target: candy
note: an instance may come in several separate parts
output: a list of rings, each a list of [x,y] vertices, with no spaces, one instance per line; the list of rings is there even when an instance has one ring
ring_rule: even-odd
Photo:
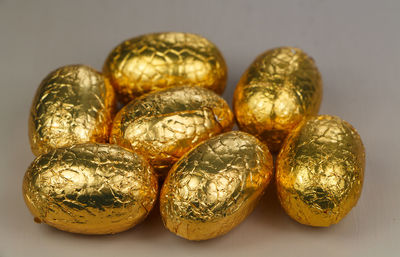
[[[226,84],[227,76],[227,68],[223,56],[215,45],[206,39],[198,35],[187,33],[172,32],[162,33],[148,34],[127,40],[118,45],[109,55],[104,65],[103,70],[104,74],[108,77],[115,88],[120,100],[125,103],[141,95],[158,89],[181,85],[187,85],[204,87],[212,90],[219,94],[223,92]]]
[[[42,82],[37,90],[36,95],[33,101],[29,118],[29,135],[32,151],[36,156],[47,152],[55,148],[67,146],[74,144],[89,142],[107,142],[112,121],[112,117],[115,106],[115,100],[113,88],[103,76],[92,68],[82,65],[72,65],[62,67],[50,73]]]
[[[233,107],[239,127],[242,130],[257,136],[260,139],[268,144],[270,150],[274,152],[278,152],[283,141],[289,132],[295,128],[301,121],[307,117],[318,113],[319,108],[322,97],[322,84],[320,74],[314,63],[313,59],[308,56],[300,49],[287,47],[282,47],[270,50],[258,56],[243,75],[238,84],[234,93]]]
[[[185,153],[195,145],[218,134],[231,130],[233,126],[233,114],[228,105],[224,100],[212,91],[198,87],[176,87],[153,92],[138,98],[132,101],[121,110],[116,116],[114,121],[110,138],[111,143],[115,143],[138,152],[149,159],[149,161],[160,175],[164,176],[171,166],[175,162]]]
[[[166,227],[173,233],[190,240],[205,240],[222,235],[228,232],[244,220],[252,211],[272,178],[273,166],[273,160],[268,148],[253,136],[239,131],[235,131],[222,134],[203,142],[186,154],[173,166],[166,179],[160,195],[160,208],[163,221]]]
[[[127,230],[143,220],[152,208],[157,196],[157,179],[151,167],[143,157],[118,146],[102,144],[87,143],[79,145],[53,150],[36,158],[26,172],[23,183],[23,196],[28,207],[35,218],[35,222],[43,222],[64,231],[86,234],[110,234]]]
[[[338,223],[352,208],[357,202],[361,193],[364,175],[365,159],[364,148],[360,137],[354,128],[348,123],[336,117],[330,116],[317,116],[301,124],[288,137],[277,159],[276,173],[277,188],[280,201],[283,207],[290,217],[303,224],[314,226],[328,226]]]

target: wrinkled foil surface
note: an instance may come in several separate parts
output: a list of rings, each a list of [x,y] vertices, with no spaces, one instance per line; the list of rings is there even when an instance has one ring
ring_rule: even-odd
[[[356,204],[360,196],[364,177],[365,159],[365,151],[360,137],[355,129],[348,123],[334,116],[318,116],[305,121],[289,135],[277,159],[277,172],[276,177],[278,194],[281,204],[289,216],[300,223],[313,226],[328,226],[338,223]]]
[[[107,142],[112,121],[112,117],[115,106],[115,98],[113,88],[102,75],[90,67],[82,65],[71,65],[62,67],[50,73],[42,82],[38,88],[31,107],[29,119],[29,135],[32,152],[37,156],[47,152],[55,148],[67,146],[74,144],[89,142]]]
[[[117,93],[122,102],[126,103],[138,96],[158,89],[181,85],[188,85],[204,87],[214,91],[219,94],[222,94],[226,85],[227,75],[227,68],[223,56],[215,45],[206,39],[198,35],[188,33],[168,32],[164,33],[147,34],[124,41],[111,52],[105,62],[103,69],[104,74],[109,78]]]
[[[88,143],[64,148],[59,148],[36,158],[26,172],[23,182],[23,193],[24,199],[36,222],[42,222],[65,231],[86,234],[110,234],[127,230],[143,220],[152,208],[155,202],[158,192],[157,179],[150,165],[142,156],[115,145]]]
[[[110,138],[111,142],[131,149],[145,156],[160,175],[165,176],[170,167],[185,153],[199,143],[214,136],[232,129],[234,121],[233,114],[225,100],[210,90],[198,87],[184,87],[170,88],[147,94],[132,101],[122,109],[115,117]]]
[[[287,47],[283,47],[270,50],[258,56],[242,76],[238,84],[234,93],[233,107],[238,124],[240,129],[256,136],[260,139],[268,144],[269,148],[272,152],[279,152],[280,147],[288,133],[306,117],[317,114],[322,98],[322,83],[320,74],[312,58],[308,56],[301,50],[297,48]]]
[[[191,240],[205,240],[222,235],[228,232],[240,223],[250,214],[272,178],[273,172],[273,160],[268,148],[252,135],[238,131],[224,133],[200,144],[182,157],[172,168],[167,177],[163,186],[160,197],[160,208],[164,225],[172,232],[181,237]]]

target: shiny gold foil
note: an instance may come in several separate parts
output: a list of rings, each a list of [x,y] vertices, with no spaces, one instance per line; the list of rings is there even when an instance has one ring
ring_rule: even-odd
[[[167,177],[163,186],[160,197],[160,208],[163,221],[166,227],[172,232],[184,238],[191,240],[206,240],[222,235],[228,232],[240,223],[250,214],[272,178],[273,172],[273,160],[268,148],[252,135],[238,131],[232,131],[212,138],[200,144],[182,157],[172,168]]]
[[[364,147],[360,137],[355,129],[348,123],[336,117],[330,116],[317,116],[304,122],[289,135],[277,159],[277,172],[276,177],[278,194],[281,204],[290,217],[303,224],[314,226],[328,226],[338,223],[356,204],[360,196],[364,177],[365,157]]]
[[[36,95],[33,101],[29,118],[29,135],[32,151],[36,156],[47,152],[55,148],[67,146],[74,144],[89,142],[107,142],[110,128],[112,121],[112,116],[115,106],[115,98],[113,88],[103,76],[92,68],[82,65],[72,65],[62,67],[50,73],[42,82],[37,90]]]
[[[158,173],[164,176],[171,166],[175,162],[185,153],[195,145],[220,133],[231,130],[233,126],[233,114],[225,100],[213,92],[204,88],[183,86],[166,89],[147,94],[132,101],[122,109],[115,117],[110,138],[111,143],[115,143],[131,149],[147,157]]]
[[[65,231],[84,234],[110,234],[127,230],[143,220],[152,208],[157,196],[157,179],[150,165],[142,156],[115,145],[87,143],[79,145],[57,149],[36,158],[26,172],[23,183],[23,196],[28,207],[35,218],[35,222],[43,222],[49,225]]]
[[[206,39],[198,35],[188,33],[170,32],[162,33],[147,34],[124,41],[111,52],[105,62],[103,69],[104,74],[108,77],[119,95],[121,101],[126,103],[138,96],[158,89],[181,85],[187,85],[204,87],[214,91],[219,94],[223,93],[226,84],[227,76],[227,68],[223,56],[215,45]]]
[[[319,108],[322,97],[322,83],[320,74],[312,58],[298,48],[286,47],[280,47],[268,51],[258,56],[242,76],[235,90],[233,103],[234,111],[240,129],[252,134],[268,144],[269,148],[272,152],[278,152],[283,141],[289,132],[293,129],[305,118],[318,113]]]

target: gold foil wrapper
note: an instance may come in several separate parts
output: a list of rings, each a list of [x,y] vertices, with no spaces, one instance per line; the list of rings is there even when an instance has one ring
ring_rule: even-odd
[[[297,126],[301,121],[307,117],[318,113],[319,108],[322,97],[322,83],[320,74],[313,60],[301,50],[297,48],[287,47],[280,47],[268,51],[258,56],[242,76],[235,90],[233,104],[234,112],[240,129],[256,136],[267,144],[272,152],[278,152],[287,134]]]
[[[23,194],[25,202],[35,218],[35,222],[43,222],[58,229],[70,232],[85,234],[110,234],[127,230],[143,220],[152,208],[155,202],[158,193],[156,177],[150,165],[142,156],[115,145],[88,143],[54,150],[35,159],[26,172],[23,183]]]
[[[42,82],[38,88],[32,104],[29,119],[29,135],[32,151],[36,156],[47,152],[55,148],[88,142],[107,142],[115,106],[115,98],[113,88],[103,76],[92,68],[82,65],[72,65],[62,67],[50,73]]]
[[[337,223],[356,205],[361,193],[364,175],[365,161],[364,147],[360,137],[355,129],[348,123],[336,117],[330,116],[317,116],[304,122],[289,135],[277,159],[277,172],[276,177],[278,194],[281,204],[289,216],[300,223],[313,226],[329,226]]]
[[[111,142],[131,149],[147,157],[149,161],[160,175],[165,176],[170,167],[185,153],[195,145],[218,134],[231,130],[234,122],[233,118],[233,114],[225,100],[213,92],[204,88],[183,86],[166,89],[147,94],[132,101],[122,109],[115,117],[110,138]]]
[[[160,197],[160,208],[163,221],[168,229],[179,236],[191,240],[206,240],[222,235],[228,232],[240,223],[250,214],[272,178],[273,172],[273,160],[268,148],[253,136],[239,131],[232,131],[212,138],[200,144],[182,157],[172,168],[167,177],[163,186]]]
[[[215,45],[205,38],[195,34],[174,32],[147,34],[124,41],[111,52],[105,62],[103,69],[104,74],[109,78],[119,96],[120,100],[125,103],[145,93],[164,88],[181,85],[200,86],[214,91],[219,94],[222,94],[226,85],[227,75],[227,68],[223,56]]]

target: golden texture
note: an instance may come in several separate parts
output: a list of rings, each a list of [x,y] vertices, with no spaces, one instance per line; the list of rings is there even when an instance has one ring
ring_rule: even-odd
[[[286,212],[294,219],[303,224],[314,226],[328,226],[338,223],[352,208],[357,202],[361,193],[364,175],[365,159],[364,148],[360,137],[354,128],[348,123],[336,117],[330,116],[318,116],[305,121],[288,136],[277,159],[277,172],[276,176],[278,195],[281,203]]]
[[[214,91],[219,94],[223,93],[226,84],[227,76],[227,68],[223,56],[215,45],[208,40],[198,35],[188,33],[169,32],[161,33],[147,34],[124,41],[113,50],[109,55],[103,67],[103,72],[110,80],[117,92],[121,101],[126,103],[138,96],[158,89],[181,85],[187,85],[204,87]]]
[[[222,235],[228,232],[244,220],[252,211],[273,176],[273,160],[268,148],[252,135],[238,131],[224,133],[200,144],[182,157],[172,168],[167,177],[162,189],[160,197],[160,206],[162,218],[165,225],[171,232],[190,240],[206,240]]]
[[[110,234],[120,232],[129,229],[144,219],[152,208],[155,202],[158,191],[157,179],[151,167],[145,159],[137,154],[115,145],[88,143],[74,146],[56,149],[46,154],[39,156],[31,165],[26,172],[23,183],[23,196],[28,207],[34,216],[36,222],[43,222],[64,231],[86,234]]]
[[[62,67],[50,73],[42,82],[37,90],[36,95],[33,101],[29,118],[29,135],[32,151],[36,156],[47,152],[55,148],[67,146],[74,144],[89,142],[107,142],[113,114],[115,106],[115,98],[113,88],[103,76],[92,68],[82,65],[72,65]]]
[[[122,109],[115,117],[110,138],[111,143],[115,143],[131,149],[147,157],[152,165],[159,174],[164,175],[172,165],[176,161],[196,144],[221,133],[232,129],[233,125],[233,114],[228,105],[224,100],[212,91],[198,87],[187,87],[183,86],[166,89],[147,94],[132,101]]]
[[[256,136],[261,140],[266,142],[272,152],[278,152],[287,134],[306,117],[317,114],[322,97],[322,83],[320,74],[312,58],[308,56],[301,50],[297,48],[285,47],[270,50],[258,56],[243,75],[238,84],[234,94],[233,106],[235,115],[240,129]]]

